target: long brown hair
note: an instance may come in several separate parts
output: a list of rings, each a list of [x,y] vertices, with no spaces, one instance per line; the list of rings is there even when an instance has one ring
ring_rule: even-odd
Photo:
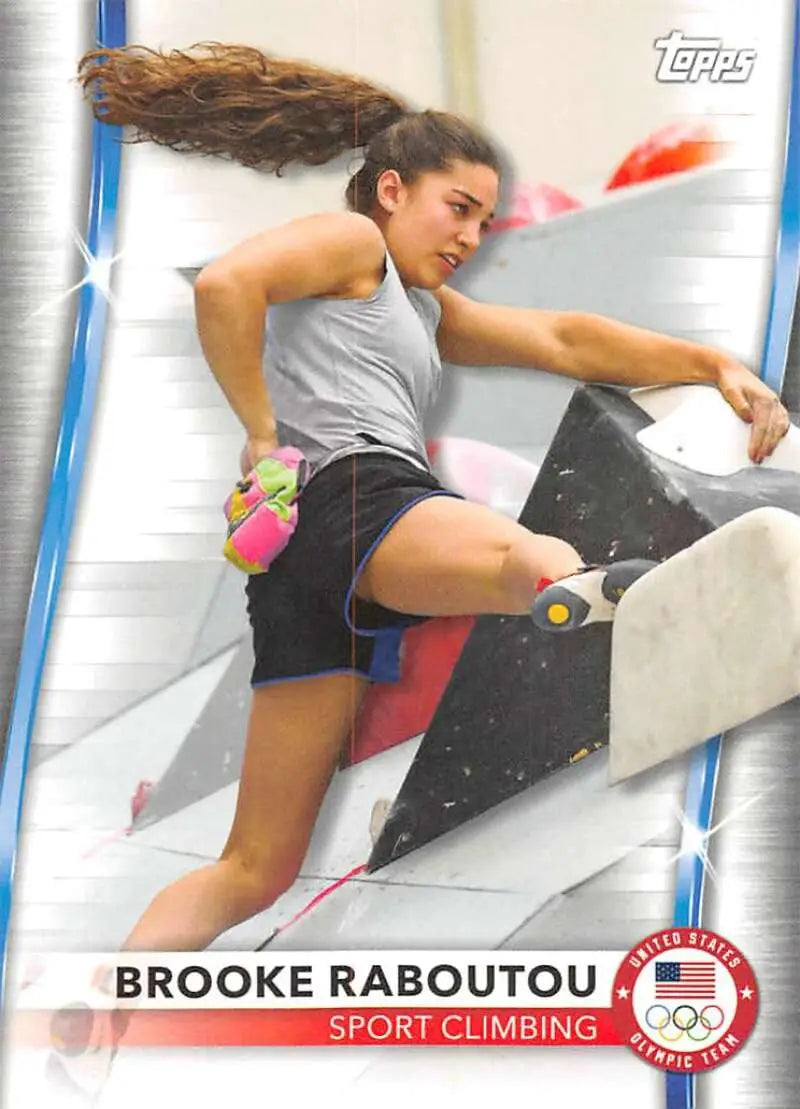
[[[247,166],[280,173],[288,164],[321,165],[349,150],[364,148],[364,165],[349,181],[345,196],[351,209],[368,214],[374,205],[376,180],[385,169],[395,169],[408,184],[422,171],[443,169],[455,159],[492,166],[499,174],[501,160],[487,139],[470,123],[446,112],[414,112],[400,97],[363,79],[304,62],[271,57],[252,47],[201,42],[187,50],[158,51],[139,45],[87,52],[79,62],[78,79],[90,99],[95,118],[105,123],[132,126],[134,141],[153,141],[174,149],[227,157]]]

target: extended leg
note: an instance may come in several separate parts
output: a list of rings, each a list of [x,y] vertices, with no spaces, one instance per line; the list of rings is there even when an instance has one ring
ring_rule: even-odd
[[[555,537],[536,534],[486,507],[439,495],[416,504],[397,521],[372,554],[355,586],[358,596],[401,612],[421,615],[522,614],[529,612],[540,578],[555,580],[576,572],[583,565],[580,555],[567,543]]]
[[[266,908],[293,883],[304,858],[313,826],[343,745],[354,724],[367,681],[355,675],[335,674],[266,686],[254,691],[236,810],[230,834],[219,861],[185,875],[156,896],[125,943],[126,950],[196,950],[205,947],[220,933]]]

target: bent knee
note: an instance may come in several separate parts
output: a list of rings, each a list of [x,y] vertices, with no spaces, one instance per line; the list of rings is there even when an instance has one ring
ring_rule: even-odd
[[[230,867],[235,876],[236,884],[257,912],[268,907],[292,886],[299,875],[304,853],[297,850],[269,851],[244,847],[236,844],[227,844],[220,856],[220,862]]]
[[[521,530],[508,545],[501,560],[498,582],[506,603],[514,611],[522,613],[527,611],[535,598],[538,582],[543,578],[557,580],[576,572],[583,563],[581,556],[569,543],[555,536],[531,533]]]

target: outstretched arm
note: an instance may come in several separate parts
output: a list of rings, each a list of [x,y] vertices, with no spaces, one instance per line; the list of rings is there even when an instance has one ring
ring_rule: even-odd
[[[745,366],[721,351],[591,314],[530,309],[481,304],[447,287],[438,291],[443,313],[437,338],[442,357],[460,365],[511,365],[535,368],[589,382],[636,386],[689,383],[713,383],[740,417],[753,425],[749,449],[751,460],[761,461],[770,454],[789,427],[788,413],[773,392]]]

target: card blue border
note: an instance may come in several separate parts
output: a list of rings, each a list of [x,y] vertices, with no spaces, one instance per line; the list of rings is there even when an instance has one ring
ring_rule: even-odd
[[[91,282],[88,265],[84,283],[80,288],[75,327],[49,492],[46,502],[7,735],[0,787],[0,1003],[3,996],[13,881],[28,758],[41,680],[82,478],[98,386],[107,318],[107,301],[104,291]],[[114,257],[121,154],[121,129],[93,122],[89,206],[86,242],[90,256],[107,272]],[[112,47],[126,43],[126,0],[97,0],[97,45]]]
[[[794,15],[793,52],[787,114],[785,167],[774,270],[760,373],[761,378],[778,394],[782,393],[797,295],[800,265],[800,0],[796,1]],[[685,817],[690,827],[706,836],[711,826],[717,778],[723,751],[723,736],[716,736],[695,751],[691,760],[684,806]],[[701,924],[705,874],[702,858],[694,850],[681,853],[677,866],[674,923],[679,926],[697,927]],[[696,1076],[669,1072],[666,1076],[666,1109],[695,1109],[696,1091]]]

